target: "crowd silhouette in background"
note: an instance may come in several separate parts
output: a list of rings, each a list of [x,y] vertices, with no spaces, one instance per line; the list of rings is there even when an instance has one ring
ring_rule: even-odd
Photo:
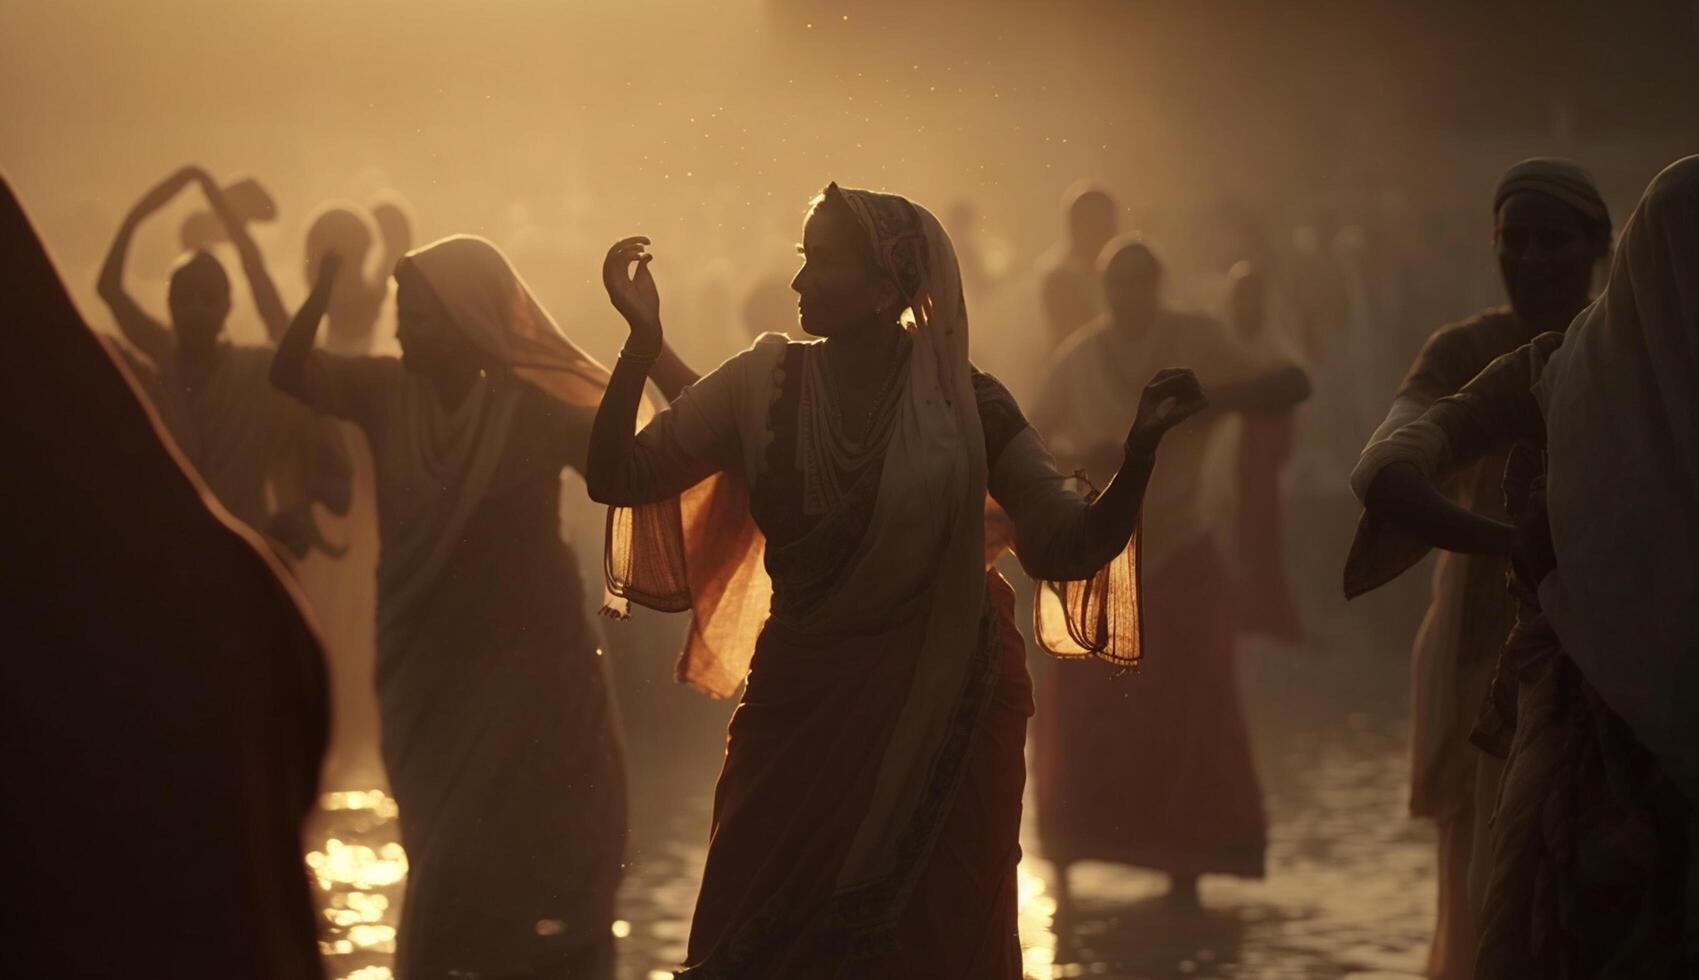
[[[546,309],[534,282],[563,275],[544,227],[514,243],[458,233],[416,246],[430,196],[321,204],[272,200],[264,181],[184,167],[148,189],[123,219],[94,282],[107,314],[79,306],[8,185],[0,214],[6,305],[22,379],[13,386],[2,629],[16,647],[52,653],[7,667],[6,737],[23,746],[8,852],[31,901],[7,940],[20,959],[71,975],[310,977],[320,973],[298,834],[318,786],[388,785],[410,868],[395,969],[400,978],[613,978],[615,898],[627,856],[627,739],[656,709],[617,702],[603,637],[712,697],[735,698],[683,977],[1021,977],[1016,875],[1030,732],[1037,840],[1066,902],[1069,866],[1092,859],[1163,871],[1176,909],[1196,910],[1200,875],[1264,876],[1268,829],[1234,657],[1239,642],[1291,645],[1334,626],[1316,616],[1342,575],[1290,555],[1293,501],[1354,492],[1363,507],[1342,576],[1349,596],[1384,587],[1438,548],[1431,604],[1417,634],[1375,640],[1412,649],[1411,813],[1438,822],[1439,912],[1427,969],[1432,978],[1687,977],[1699,968],[1699,737],[1690,708],[1699,686],[1699,156],[1669,164],[1619,222],[1582,164],[1546,156],[1517,163],[1473,202],[1264,217],[1242,204],[1203,214],[1137,215],[1103,183],[1076,184],[1061,201],[1053,248],[998,237],[987,200],[922,201],[834,184],[791,209],[798,254],[788,282],[765,253],[689,270],[669,265],[667,240],[634,235],[579,261],[607,294],[592,307]],[[136,230],[185,193],[195,198],[164,281],[134,270]],[[58,901],[125,926],[94,944],[42,908]],[[301,252],[265,254],[252,229],[305,214]],[[690,618],[679,646],[633,605]],[[302,271],[306,298],[291,311],[272,272]],[[52,719],[73,699],[87,724],[70,737]],[[252,306],[237,307],[231,255]]]

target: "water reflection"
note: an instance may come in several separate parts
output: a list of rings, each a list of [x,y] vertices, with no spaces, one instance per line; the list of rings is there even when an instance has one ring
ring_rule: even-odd
[[[1202,887],[1203,912],[1175,910],[1160,898],[1166,884],[1162,875],[1087,861],[1072,867],[1068,908],[1059,907],[1052,869],[1030,839],[1018,873],[1020,928],[1029,980],[1234,977],[1415,979],[1420,973],[1433,914],[1434,886],[1432,831],[1410,822],[1405,811],[1405,738],[1402,725],[1358,714],[1295,732],[1289,728],[1258,733],[1270,824],[1268,880],[1257,882],[1205,877]],[[707,838],[713,769],[633,765],[632,847],[613,931],[619,950],[618,980],[671,980],[671,967],[682,960]],[[326,974],[336,980],[389,980],[408,862],[397,837],[395,802],[380,791],[327,794],[315,819],[307,862],[318,884]]]
[[[320,903],[320,948],[327,961],[327,974],[340,980],[389,980],[407,864],[405,852],[397,839],[396,804],[382,791],[325,793],[314,821],[312,839],[319,845],[307,853],[305,861],[318,887]]]

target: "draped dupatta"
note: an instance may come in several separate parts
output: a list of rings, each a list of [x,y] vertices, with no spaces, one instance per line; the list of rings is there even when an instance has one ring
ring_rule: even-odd
[[[788,633],[825,639],[859,635],[915,616],[925,620],[912,681],[877,774],[871,802],[861,820],[839,877],[834,912],[851,933],[875,933],[893,924],[946,812],[960,774],[961,747],[995,678],[981,624],[984,591],[985,449],[968,358],[968,325],[955,252],[941,225],[928,211],[901,197],[830,186],[826,194],[843,199],[872,243],[877,264],[902,293],[909,350],[867,529],[829,593],[783,617]],[[665,610],[692,609],[694,622],[679,667],[680,678],[716,696],[730,696],[743,681],[771,604],[772,584],[762,567],[766,544],[748,513],[749,488],[761,476],[770,433],[769,411],[782,381],[783,338],[768,337],[703,379],[672,406],[671,432],[685,450],[708,454],[706,433],[735,425],[741,450],[737,463],[669,501],[610,512],[607,573],[610,593]]]
[[[1699,717],[1691,708],[1699,683],[1699,577],[1693,566],[1699,547],[1699,279],[1699,155],[1673,163],[1654,179],[1623,230],[1606,291],[1578,317],[1534,388],[1546,418],[1549,451],[1548,502],[1557,566],[1540,584],[1540,600],[1565,649],[1595,689],[1675,777],[1690,801],[1699,799]]]
[[[446,409],[428,383],[411,377],[405,391],[404,431],[393,435],[406,446],[416,493],[388,499],[379,576],[379,641],[381,650],[405,644],[407,623],[460,542],[460,530],[483,501],[505,450],[522,391],[504,378],[480,378],[461,405]],[[497,246],[479,236],[455,235],[421,247],[401,259],[419,273],[445,311],[448,321],[497,365],[566,408],[592,419],[606,386],[610,373],[565,336]],[[582,458],[572,461],[582,470]]]
[[[715,696],[731,697],[744,682],[764,631],[781,640],[761,654],[788,658],[785,671],[804,671],[813,651],[856,650],[863,639],[900,633],[911,671],[890,695],[897,707],[890,724],[869,735],[882,745],[873,763],[842,778],[871,787],[857,809],[825,908],[813,910],[850,950],[875,951],[889,942],[954,804],[982,718],[998,680],[996,618],[986,611],[987,559],[1008,542],[987,551],[987,448],[969,355],[969,327],[955,251],[937,219],[904,197],[832,186],[825,197],[848,210],[870,245],[877,272],[896,286],[904,309],[902,351],[869,430],[877,451],[833,442],[831,417],[814,399],[833,397],[820,368],[827,349],[798,349],[770,334],[698,381],[638,436],[640,456],[692,474],[700,482],[656,503],[610,509],[606,572],[610,594],[666,611],[692,611],[692,627],[677,669],[681,679]],[[1138,656],[1136,540],[1119,557],[1064,588],[1044,639],[1053,653],[1131,664]],[[1021,471],[1022,535],[1042,546],[1060,523],[1078,517],[1079,498],[1047,508],[1051,481],[1061,482],[1034,435],[1019,444],[1045,461]],[[808,517],[797,536],[768,522],[770,506],[795,491],[794,509]],[[793,388],[799,401],[795,426],[774,407]],[[827,473],[821,467],[864,455],[875,463]],[[751,498],[776,541],[766,542],[751,513]],[[768,898],[779,905],[800,900],[780,889]],[[800,914],[785,906],[762,922]]]

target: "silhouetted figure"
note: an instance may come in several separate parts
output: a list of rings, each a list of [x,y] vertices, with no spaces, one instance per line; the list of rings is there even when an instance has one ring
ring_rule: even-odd
[[[1161,302],[1162,267],[1143,242],[1134,237],[1113,241],[1104,251],[1102,275],[1109,313],[1076,335],[1058,352],[1034,417],[1066,464],[1083,466],[1096,481],[1108,476],[1120,450],[1111,420],[1135,404],[1129,384],[1163,365],[1192,365],[1210,394],[1210,412],[1171,438],[1145,496],[1140,563],[1145,575],[1141,606],[1150,661],[1123,683],[1106,685],[1086,672],[1062,663],[1040,692],[1035,763],[1040,841],[1064,888],[1071,862],[1103,860],[1159,869],[1170,875],[1172,900],[1186,907],[1197,903],[1197,877],[1210,872],[1257,878],[1264,874],[1265,820],[1235,675],[1229,571],[1221,532],[1231,520],[1237,483],[1231,414],[1287,411],[1309,395],[1303,370],[1252,356],[1214,319],[1167,310]]]
[[[308,282],[315,282],[324,255],[335,253],[343,262],[327,310],[326,346],[332,353],[356,355],[370,353],[375,337],[375,330],[388,294],[388,281],[397,261],[409,250],[412,240],[411,223],[401,206],[390,202],[376,206],[369,217],[354,205],[334,202],[321,206],[310,221],[305,244],[305,269]],[[375,256],[371,253],[374,247],[381,249]]]
[[[1284,505],[1281,478],[1294,450],[1294,411],[1243,413],[1237,443],[1237,495],[1232,530],[1232,607],[1236,630],[1294,644],[1303,638],[1303,628],[1287,579]],[[1285,350],[1270,325],[1268,307],[1270,283],[1262,266],[1242,261],[1230,270],[1229,324],[1236,341],[1260,359],[1296,363],[1296,355]]]
[[[1471,910],[1482,894],[1484,864],[1470,865],[1484,836],[1502,768],[1470,744],[1467,740],[1515,614],[1504,588],[1507,565],[1503,555],[1441,554],[1434,572],[1432,600],[1412,652],[1412,814],[1435,819],[1439,830],[1439,915],[1428,967],[1430,977],[1457,980],[1472,976],[1477,919]],[[1384,465],[1387,438],[1438,401],[1455,393],[1490,363],[1547,331],[1563,331],[1588,301],[1596,267],[1609,249],[1611,219],[1588,174],[1569,161],[1538,157],[1513,166],[1501,180],[1493,198],[1494,234],[1501,275],[1511,303],[1434,332],[1398,390],[1386,419],[1371,437],[1350,482],[1361,499]],[[1345,574],[1345,593],[1352,597],[1381,586],[1415,564],[1429,550],[1426,543],[1370,512],[1360,522]],[[1508,448],[1503,446],[1453,476],[1446,486],[1457,505],[1499,521],[1506,516],[1501,484]]]
[[[1045,318],[1054,351],[1078,329],[1101,315],[1105,308],[1097,262],[1102,249],[1117,233],[1119,226],[1119,208],[1106,191],[1089,184],[1071,190],[1065,205],[1066,237],[1048,260],[1042,271],[1041,294]]]
[[[657,608],[695,613],[680,678],[723,698],[743,687],[715,796],[714,823],[682,977],[957,976],[1004,980],[1021,977],[1016,877],[1024,744],[1032,697],[1008,583],[987,568],[986,492],[1013,518],[1018,555],[1033,574],[1071,582],[1074,635],[1093,644],[1067,652],[1128,664],[1137,656],[1132,535],[1145,482],[1164,431],[1203,406],[1189,372],[1168,372],[1144,387],[1119,475],[1092,504],[1064,489],[1051,459],[1006,389],[968,364],[968,323],[954,251],[936,218],[904,198],[832,186],[817,201],[804,228],[804,264],[794,280],[804,331],[827,339],[802,344],[769,334],[694,384],[634,437],[633,422],[646,376],[667,359],[646,238],[625,239],[610,250],[603,277],[631,332],[594,425],[587,483],[594,498],[617,506],[607,561],[613,591]]]
[[[330,670],[334,725],[324,773],[328,789],[367,789],[384,782],[379,750],[379,711],[374,692],[376,641],[373,625],[376,618],[379,539],[375,478],[366,434],[350,422],[328,422],[340,429],[352,462],[352,500],[345,520],[327,522],[326,535],[341,547],[338,557],[315,556],[296,570],[324,634]],[[350,205],[325,205],[309,223],[304,250],[308,281],[313,281],[323,256],[335,251],[344,261],[327,309],[326,347],[335,354],[360,355],[373,353],[386,304],[389,276],[399,258],[412,246],[411,220],[399,202],[387,201],[372,205],[369,215]],[[375,246],[379,254],[368,272],[368,257]]]
[[[229,212],[241,224],[273,221],[276,217],[276,206],[270,195],[256,180],[248,178],[224,188],[223,195]],[[224,218],[210,208],[203,210],[197,210],[185,218],[179,229],[179,245],[186,254],[208,249],[216,244],[228,242],[230,238]]]
[[[0,390],[0,426],[7,448],[0,576],[0,735],[7,761],[6,789],[0,800],[8,907],[0,926],[7,973],[17,976],[301,979],[322,977],[313,908],[300,843],[303,819],[313,801],[325,730],[323,676],[316,639],[269,551],[255,534],[230,520],[148,410],[135,382],[78,314],[9,187],[0,182],[0,283],[8,348],[22,368]]]
[[[382,556],[378,570],[376,675],[385,761],[410,867],[395,965],[403,980],[467,976],[612,977],[613,900],[621,875],[626,828],[625,780],[612,704],[575,557],[559,534],[560,475],[564,467],[581,468],[607,372],[568,341],[496,247],[481,238],[453,236],[410,253],[396,266],[400,356],[340,356],[312,349],[317,326],[334,297],[340,260],[332,253],[321,261],[316,284],[279,348],[272,381],[313,408],[358,424],[373,447]]]
[[[1371,518],[1427,545],[1508,563],[1517,610],[1485,702],[1475,702],[1474,744],[1504,761],[1488,832],[1475,841],[1483,881],[1478,954],[1462,957],[1479,980],[1537,977],[1683,977],[1693,975],[1699,953],[1699,717],[1692,709],[1699,692],[1699,578],[1692,571],[1699,544],[1699,277],[1699,157],[1688,157],[1655,178],[1625,226],[1605,292],[1562,333],[1550,332],[1495,360],[1461,389],[1376,440],[1365,500]],[[1574,246],[1574,224],[1555,220],[1523,243],[1519,231],[1537,212],[1512,191],[1500,216],[1512,297],[1529,283],[1513,270],[1520,252],[1542,250],[1549,269]],[[1512,525],[1451,500],[1440,489],[1449,478],[1514,446],[1503,477]],[[1515,171],[1549,180],[1575,171],[1548,163]]]
[[[125,261],[136,226],[192,182],[199,184],[237,251],[267,334],[275,340],[287,324],[287,315],[258,250],[221,190],[202,169],[182,169],[148,192],[124,219],[100,274],[98,290],[130,346],[124,353],[173,439],[225,507],[238,519],[271,537],[295,560],[321,542],[312,512],[314,502],[341,514],[349,505],[349,460],[337,435],[294,402],[272,390],[267,380],[274,349],[233,343],[223,335],[231,306],[229,280],[218,260],[205,250],[183,257],[172,274],[168,297],[170,328],[145,312],[123,285]]]

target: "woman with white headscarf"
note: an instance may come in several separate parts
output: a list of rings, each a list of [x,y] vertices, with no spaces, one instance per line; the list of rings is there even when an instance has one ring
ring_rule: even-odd
[[[373,449],[379,523],[377,678],[384,761],[397,802],[409,874],[396,958],[399,977],[612,977],[613,897],[620,878],[626,829],[624,773],[607,683],[573,554],[560,538],[558,496],[562,468],[583,468],[593,413],[607,380],[607,372],[565,338],[496,246],[478,237],[455,236],[410,252],[395,268],[401,358],[337,356],[312,350],[314,334],[330,297],[339,260],[326,259],[313,292],[279,347],[272,381],[310,406],[360,425]]]
[[[645,377],[662,346],[659,303],[642,237],[615,244],[603,270],[612,301],[632,327],[593,429],[587,480],[593,498],[612,505],[608,558],[610,591],[654,607],[695,613],[680,678],[722,698],[742,689],[715,798],[714,825],[683,978],[889,976],[1019,978],[1016,878],[1025,727],[1032,700],[1009,585],[987,567],[1000,548],[987,532],[987,491],[1014,522],[1016,552],[1030,572],[1063,585],[1067,620],[1039,624],[1053,651],[1126,665],[1138,659],[1135,548],[1130,547],[1155,450],[1165,431],[1203,404],[1190,372],[1167,372],[1152,382],[1128,439],[1121,474],[1090,504],[1069,489],[1006,389],[968,363],[968,325],[955,254],[936,218],[905,198],[833,186],[816,200],[804,229],[804,265],[795,278],[803,330],[825,340],[801,343],[770,334],[699,381],[634,437],[631,431]]]
[[[1433,546],[1471,554],[1510,555],[1518,613],[1473,741],[1506,759],[1491,830],[1491,859],[1475,975],[1483,980],[1519,977],[1685,977],[1699,968],[1699,820],[1699,712],[1699,573],[1699,156],[1674,163],[1654,179],[1623,231],[1606,290],[1563,334],[1549,333],[1496,361],[1460,391],[1388,435],[1370,513]],[[1434,488],[1445,477],[1519,441],[1504,483],[1516,528],[1454,505]]]

